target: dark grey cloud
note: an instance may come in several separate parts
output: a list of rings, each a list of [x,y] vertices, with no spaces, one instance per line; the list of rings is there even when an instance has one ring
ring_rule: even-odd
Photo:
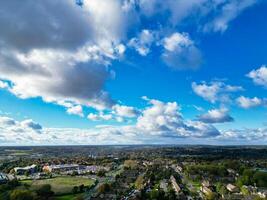
[[[57,1],[49,0],[44,1],[40,0],[33,1],[29,0],[24,0],[22,1],[5,1],[1,3],[0,12],[0,25],[1,29],[0,36],[0,43],[9,48],[27,51],[33,48],[49,48],[52,46],[56,48],[73,49],[84,44],[91,35],[90,25],[88,23],[88,18],[81,13],[81,9],[75,5],[75,1],[71,0],[62,1],[62,0]]]

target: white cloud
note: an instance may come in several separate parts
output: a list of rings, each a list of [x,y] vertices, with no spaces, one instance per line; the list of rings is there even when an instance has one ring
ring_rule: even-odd
[[[5,137],[5,143],[34,144],[95,144],[96,141],[97,144],[136,143],[161,143],[179,141],[179,138],[214,138],[221,133],[212,125],[200,121],[184,120],[181,114],[179,105],[175,102],[165,102],[167,103],[152,99],[147,99],[148,105],[133,122],[128,125],[118,126],[119,125],[105,126],[99,126],[89,129],[80,129],[62,128],[60,129],[43,127],[39,124],[30,119],[19,122],[11,118],[3,117],[0,118],[0,136]],[[101,120],[102,121],[114,119],[120,122],[124,118],[117,115],[101,112],[95,114],[91,113],[88,115],[88,119],[95,121]],[[124,109],[123,114],[125,114]]]
[[[224,108],[220,108],[222,109],[214,109],[210,110],[205,114],[199,116],[198,119],[203,122],[208,123],[221,123],[230,122],[234,121],[233,117],[232,117],[228,114],[228,110]]]
[[[119,59],[126,50],[126,46],[122,43],[133,38],[132,46],[142,55],[147,55],[150,51],[151,46],[157,38],[156,33],[143,26],[144,15],[148,21],[155,16],[159,17],[163,14],[169,13],[170,17],[164,18],[166,30],[161,31],[165,49],[162,55],[163,60],[170,66],[176,69],[196,68],[201,63],[201,53],[187,34],[175,32],[176,25],[191,14],[202,17],[202,11],[204,6],[207,16],[215,6],[217,10],[230,2],[220,1],[192,0],[184,2],[176,0],[161,1],[157,0],[150,1],[144,0],[137,1],[129,0],[120,1],[114,0],[85,0],[83,7],[77,6],[73,0],[59,1],[48,0],[44,1],[39,0],[34,4],[29,0],[13,2],[7,1],[0,8],[1,15],[0,26],[4,27],[0,34],[0,79],[10,82],[8,85],[0,81],[1,86],[21,98],[41,97],[44,101],[56,103],[60,105],[64,102],[72,103],[72,105],[90,106],[100,109],[110,108],[114,103],[109,97],[108,93],[102,89],[110,75],[109,67],[114,59]],[[250,6],[247,0],[240,4],[242,8]],[[160,30],[160,26],[154,28]],[[167,34],[174,32],[171,36]]]
[[[135,37],[131,39],[128,43],[129,46],[135,48],[135,49],[141,56],[145,56],[150,53],[150,48],[153,42],[155,41],[156,37],[156,33],[152,31],[145,29],[143,30],[142,30],[138,37]]]
[[[163,39],[163,45],[165,49],[169,51],[173,51],[177,50],[178,51],[182,51],[182,49],[189,46],[193,44],[193,43],[190,39],[188,35],[189,34],[184,33],[180,33],[176,32],[177,33],[174,33],[170,36]]]
[[[248,143],[252,144],[256,144],[256,145],[260,144],[264,144],[266,143],[267,135],[267,129],[265,128],[246,128],[244,129],[233,129],[222,131],[222,134],[219,136],[218,137],[219,140],[221,140],[229,142],[233,141],[239,144],[243,142],[246,144]]]
[[[115,120],[118,122],[124,122],[125,120],[125,118],[136,118],[139,113],[139,112],[136,108],[128,106],[116,104],[110,109],[110,111],[103,113],[105,112],[101,111],[97,113],[91,113],[86,117],[90,120],[94,121],[98,121],[105,120],[103,121],[111,120]]]
[[[72,106],[68,108],[67,107],[67,112],[68,114],[79,115],[77,116],[83,117],[84,116],[83,111],[83,109],[81,105],[75,105],[77,106]]]
[[[16,121],[14,119],[7,117],[0,116],[0,124],[4,126],[13,125],[17,124],[16,123]]]
[[[33,134],[37,133],[37,134],[41,133],[43,128],[42,127],[39,123],[36,122],[31,119],[27,119],[22,121],[17,121],[12,118],[7,117],[3,116],[0,116],[0,130],[7,134],[6,136],[8,136],[9,133],[13,133],[14,134],[19,133],[24,134],[22,133],[28,134],[26,133]]]
[[[262,65],[259,69],[253,70],[247,74],[247,77],[251,78],[256,85],[260,85],[266,88],[267,88],[267,67],[264,65]]]
[[[5,82],[0,80],[0,89],[4,89],[8,88],[8,84]]]
[[[163,23],[170,24],[175,27],[176,26],[183,22],[183,20],[187,20],[187,23],[192,23],[200,29],[206,32],[210,31],[217,32],[224,32],[228,27],[230,22],[236,18],[244,11],[248,8],[253,6],[260,1],[254,0],[189,0],[185,1],[177,0],[167,0],[163,1],[159,0],[141,0],[137,1],[129,0],[125,0],[128,10],[132,10],[134,7],[138,7],[141,13],[149,19],[156,15],[164,19]]]
[[[246,108],[246,109],[259,106],[263,105],[264,101],[261,99],[257,97],[251,98],[246,97],[242,96],[241,96],[236,99],[238,106],[243,107],[241,108]]]
[[[181,114],[179,105],[175,102],[169,102],[165,103],[157,100],[151,99],[146,98],[151,105],[144,110],[143,109],[142,115],[138,117],[136,127],[138,131],[153,135],[168,137],[207,137],[211,137],[215,136],[219,134],[219,132],[216,128],[212,126],[199,121],[184,120]]]
[[[195,46],[193,41],[190,39],[188,34],[186,33],[180,33],[176,32],[174,33],[168,37],[166,37],[162,40],[162,44],[165,50],[162,56],[163,59],[167,65],[175,69],[195,69],[200,66],[200,65],[202,61],[202,57],[200,52],[196,46]]]
[[[234,0],[226,1],[222,0],[224,1],[217,1],[217,3],[217,7],[215,7],[215,15],[214,19],[210,22],[207,23],[204,27],[204,31],[211,31],[218,32],[216,31],[224,32],[228,27],[230,22],[233,20],[241,13],[246,9],[254,5],[257,1],[258,0]],[[219,2],[221,2],[222,3],[218,3]]]
[[[121,105],[116,104],[116,105],[113,106],[112,109],[115,115],[117,115],[121,117],[127,117],[132,118],[137,116],[139,112],[133,107]]]
[[[91,113],[87,116],[88,119],[94,121],[98,121],[103,120],[108,121],[106,120],[110,120],[114,117],[110,114],[105,114],[102,112],[101,112],[97,114]]]
[[[15,3],[7,2],[0,9],[1,14],[0,25],[5,28],[0,32],[0,79],[6,80],[11,82],[10,86],[1,82],[1,87],[7,89],[18,97],[23,98],[41,97],[44,101],[56,103],[60,105],[64,102],[72,103],[72,107],[78,104],[82,106],[91,106],[97,109],[101,109],[109,107],[113,104],[107,93],[102,89],[105,82],[110,76],[110,71],[108,68],[110,61],[119,57],[125,52],[125,46],[119,42],[123,35],[120,5],[118,1],[90,1],[90,7],[88,1],[85,1],[83,8],[76,6],[74,0],[60,1],[41,1],[35,4],[28,0]],[[17,12],[17,7],[22,8]]]
[[[222,102],[226,102],[230,101],[230,93],[241,91],[244,89],[240,86],[236,86],[228,85],[220,81],[214,81],[209,83],[203,82],[198,84],[195,82],[192,83],[192,88],[195,93],[199,96],[210,102],[214,103],[218,101]]]
[[[26,128],[30,128],[34,130],[38,131],[42,129],[42,126],[38,123],[34,122],[32,119],[28,119],[26,120],[25,120],[20,123],[22,126]]]

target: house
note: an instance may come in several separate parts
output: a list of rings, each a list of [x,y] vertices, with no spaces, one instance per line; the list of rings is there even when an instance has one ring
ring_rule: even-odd
[[[171,167],[175,170],[175,172],[179,173],[179,175],[182,171],[183,170],[181,166],[173,164]]]
[[[234,193],[234,192],[238,192],[239,190],[235,185],[231,184],[227,184],[226,189],[227,187],[227,190]]]
[[[31,174],[35,173],[37,171],[37,167],[34,163],[33,165],[24,167],[15,167],[14,170],[17,175],[23,175],[27,172]]]
[[[211,185],[209,181],[208,180],[204,180],[201,185],[204,187],[210,187]]]
[[[9,180],[7,175],[3,173],[0,173],[0,184],[8,183],[6,182]]]
[[[206,195],[208,195],[212,193],[212,191],[209,187],[203,186],[201,186],[200,191]]]
[[[200,190],[203,194],[208,195],[212,194],[215,189],[214,186],[209,182],[211,181],[205,180],[201,183],[201,185]]]
[[[176,177],[172,176],[170,178],[173,188],[177,194],[179,194],[181,190],[181,189],[177,183],[175,178]]]
[[[261,198],[267,198],[267,189],[263,188],[259,188],[258,191],[258,193],[257,193],[260,197]]]
[[[227,171],[230,175],[231,174],[235,175],[236,174],[235,170],[228,168]]]

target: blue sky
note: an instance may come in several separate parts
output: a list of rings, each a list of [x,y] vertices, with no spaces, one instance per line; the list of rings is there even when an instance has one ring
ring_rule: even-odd
[[[0,10],[1,15],[0,24],[3,31],[0,32],[0,144],[5,145],[87,144],[140,144],[144,143],[207,144],[266,144],[267,132],[266,108],[267,76],[267,26],[266,15],[267,3],[262,0],[229,0],[211,1],[205,0],[195,1],[169,0],[165,1],[155,0],[151,1],[145,0],[86,0],[81,7],[76,5],[74,0],[62,1],[28,1],[7,2]]]

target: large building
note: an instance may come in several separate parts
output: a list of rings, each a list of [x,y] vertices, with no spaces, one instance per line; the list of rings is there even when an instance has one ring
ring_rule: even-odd
[[[24,167],[15,167],[14,170],[17,175],[24,175],[25,173],[29,173],[31,174],[36,172],[37,168],[37,167],[34,163],[33,165]]]

